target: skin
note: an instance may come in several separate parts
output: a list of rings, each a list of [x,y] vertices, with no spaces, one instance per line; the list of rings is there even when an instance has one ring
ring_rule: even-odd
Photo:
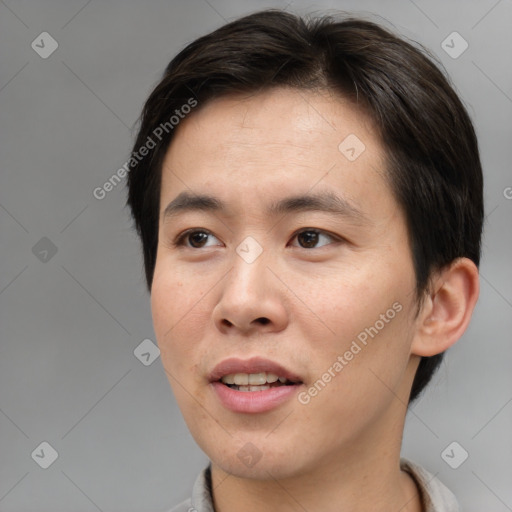
[[[241,502],[247,512],[307,510],[394,511],[421,511],[420,499],[414,481],[399,468],[400,447],[409,393],[420,356],[442,352],[455,342],[465,329],[478,295],[478,273],[473,263],[463,258],[435,275],[418,316],[413,263],[404,215],[385,180],[385,153],[370,120],[343,99],[326,92],[308,92],[279,88],[248,96],[226,97],[207,103],[181,122],[163,163],[158,248],[151,298],[154,326],[162,361],[182,414],[196,442],[212,461],[213,496],[217,512],[237,511]],[[324,388],[305,405],[294,397],[272,411],[256,414],[236,413],[223,408],[208,380],[208,373],[225,358],[261,356],[275,361],[302,376],[301,392],[309,389],[348,350],[358,334],[374,324],[396,302],[403,307]],[[266,211],[267,204],[291,195],[333,191],[358,209],[365,218],[340,217],[328,212],[308,211],[269,216]],[[183,191],[216,196],[228,205],[227,211],[191,211],[164,219],[164,207]],[[350,134],[356,134],[366,148],[355,161],[349,161],[337,146]],[[253,263],[246,263],[235,250],[248,235],[254,238],[264,251]],[[249,468],[237,454],[249,441],[262,458]],[[323,231],[311,248],[297,232],[307,228]],[[195,227],[211,234],[185,238],[182,245],[173,245],[180,234]]]

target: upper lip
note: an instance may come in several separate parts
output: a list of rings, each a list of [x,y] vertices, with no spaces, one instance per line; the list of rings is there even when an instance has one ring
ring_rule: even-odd
[[[280,364],[264,358],[258,357],[255,357],[245,360],[237,358],[229,358],[222,361],[213,368],[208,377],[211,382],[219,381],[222,377],[226,375],[239,373],[252,374],[265,372],[274,374],[280,377],[284,377],[293,382],[302,382],[301,377],[289,370]]]

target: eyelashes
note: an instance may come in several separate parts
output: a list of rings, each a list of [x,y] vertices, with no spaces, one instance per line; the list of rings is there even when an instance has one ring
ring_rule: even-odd
[[[301,240],[306,246],[301,245],[297,246],[302,249],[314,249],[326,246],[334,242],[341,242],[342,238],[324,230],[313,228],[303,228],[293,234],[291,240]],[[223,244],[208,244],[208,237],[212,237],[218,240],[212,232],[203,228],[192,228],[178,235],[171,245],[177,248],[182,247],[190,249],[201,249],[205,247],[209,247]],[[319,246],[317,244],[322,238],[330,240],[330,242]]]
[[[197,237],[198,234],[209,236],[215,236],[211,232],[205,229],[191,229],[186,231],[179,235],[173,243],[173,246],[178,247],[183,246],[195,249],[204,247],[204,244],[199,247],[191,246],[186,244],[186,240],[190,240],[190,237],[195,236],[197,240],[193,243],[201,243],[201,239],[203,240],[204,241],[206,237]],[[197,238],[200,239],[198,242]]]

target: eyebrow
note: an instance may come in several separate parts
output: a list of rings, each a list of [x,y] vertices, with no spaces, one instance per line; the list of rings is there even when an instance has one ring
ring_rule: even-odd
[[[328,191],[312,194],[306,194],[290,196],[271,203],[267,209],[267,215],[272,216],[296,212],[317,211],[330,213],[347,219],[358,224],[369,224],[370,220],[362,211],[346,199]],[[214,196],[206,194],[195,194],[183,191],[167,205],[162,215],[163,220],[167,220],[182,213],[196,211],[223,212],[227,211],[227,206],[222,200]]]

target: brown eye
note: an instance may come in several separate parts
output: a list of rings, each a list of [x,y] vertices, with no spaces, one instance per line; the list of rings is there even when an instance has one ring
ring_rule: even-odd
[[[298,237],[297,237],[301,245],[302,246],[306,248],[311,248],[315,246],[318,241],[319,236],[317,232],[311,231],[305,231],[300,233],[299,232]]]
[[[185,232],[180,235],[174,244],[176,247],[181,246],[197,249],[213,245],[219,245],[212,242],[215,240],[219,241],[213,234],[208,231],[204,230],[199,230],[190,230]],[[212,240],[210,243],[210,239]]]
[[[300,247],[310,249],[325,246],[323,245],[328,245],[336,238],[328,233],[323,232],[319,230],[311,229],[307,229],[298,233],[295,237],[296,237]],[[322,238],[326,238],[328,240],[327,243],[322,243],[318,245]]]
[[[200,247],[204,247],[203,246],[207,240],[209,235],[205,232],[193,232],[188,235],[188,238],[191,246],[196,248]]]

